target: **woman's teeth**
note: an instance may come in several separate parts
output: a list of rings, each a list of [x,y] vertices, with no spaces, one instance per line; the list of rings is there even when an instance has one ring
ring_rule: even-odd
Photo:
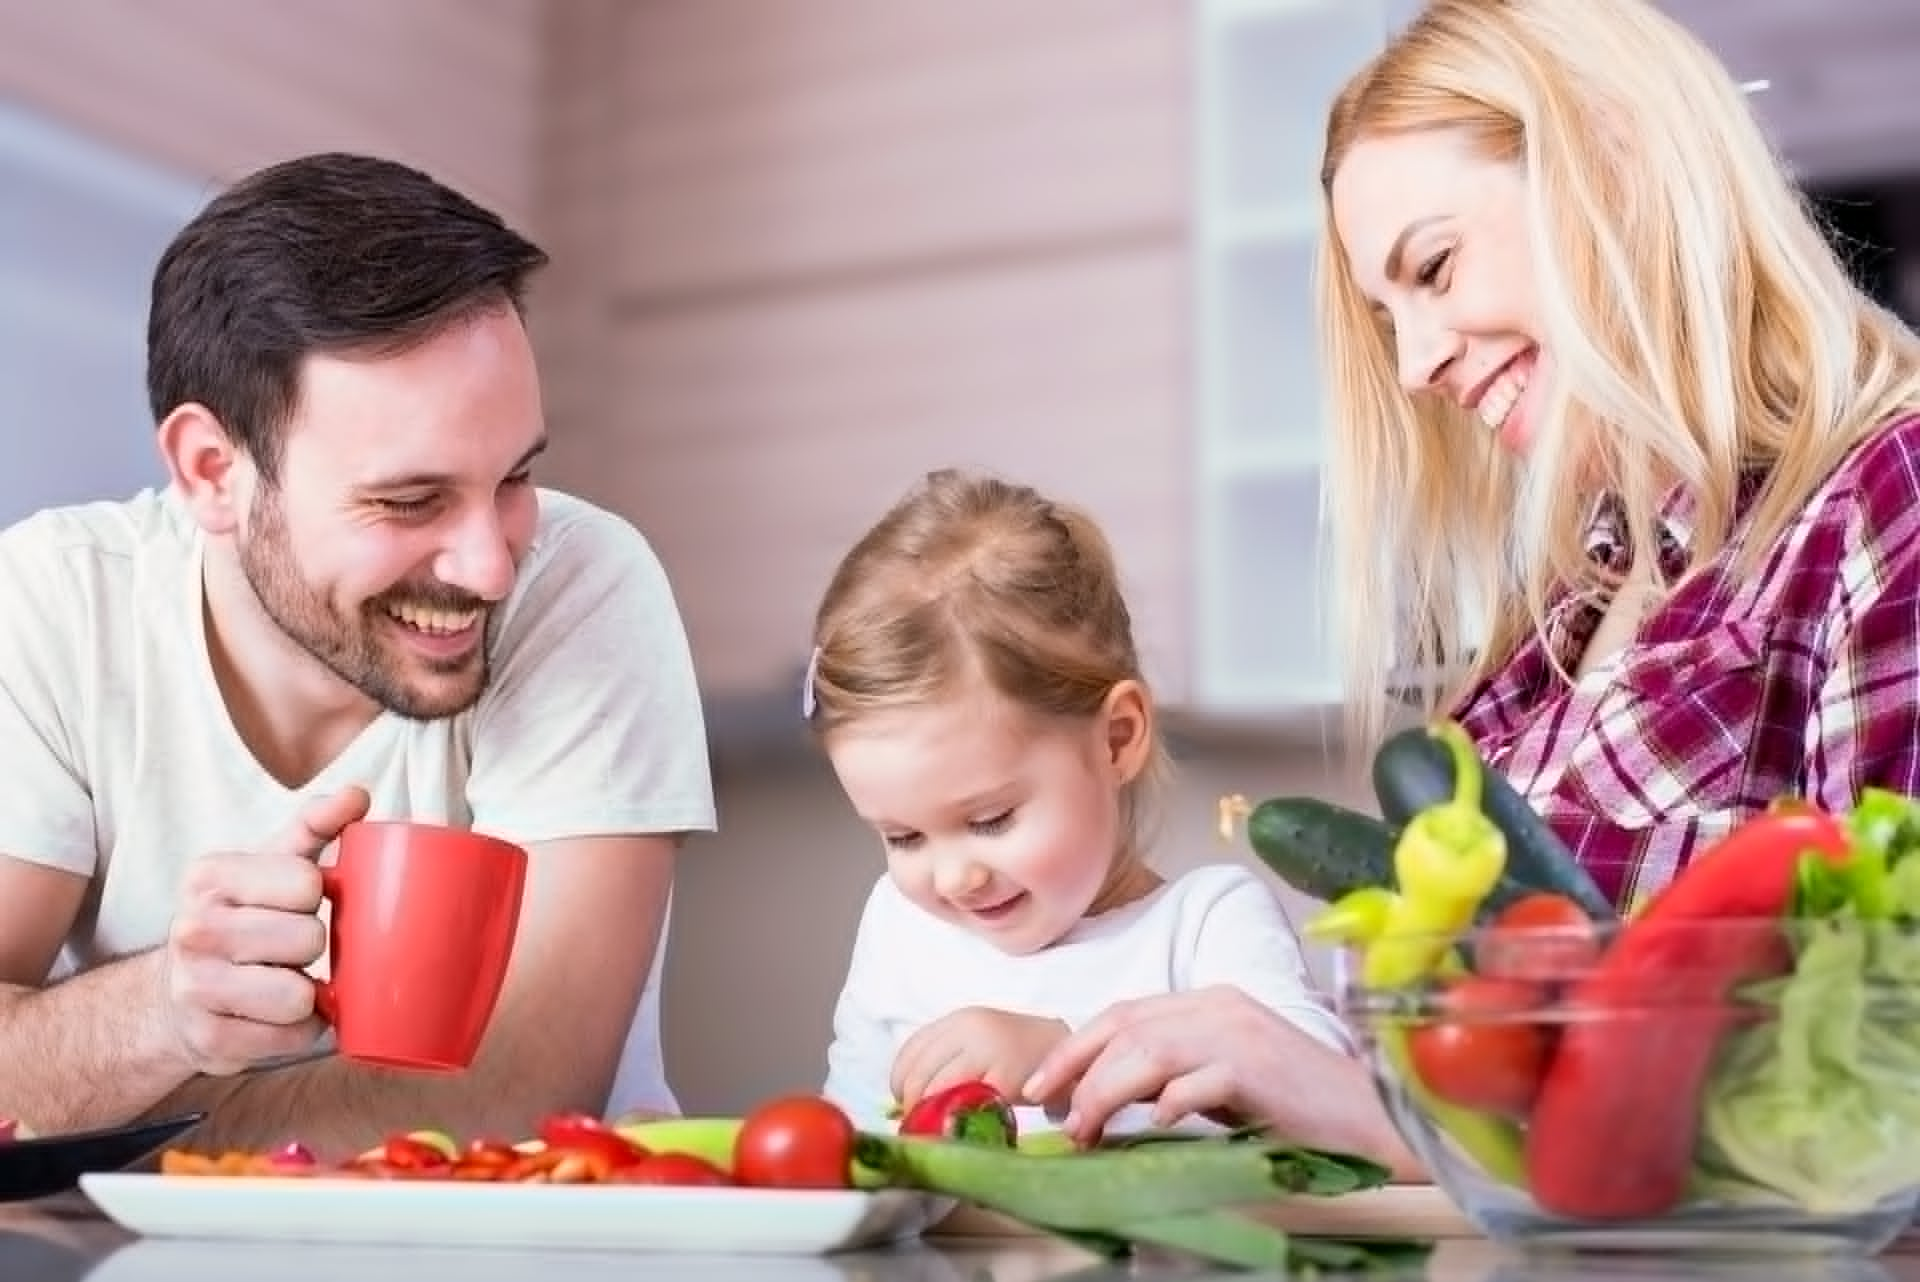
[[[408,606],[393,606],[388,608],[389,615],[407,626],[423,632],[445,635],[459,634],[473,627],[482,615],[479,610],[455,611],[434,610]]]
[[[1489,429],[1498,432],[1514,408],[1527,385],[1527,372],[1508,370],[1496,378],[1483,395],[1477,407],[1478,414]]]

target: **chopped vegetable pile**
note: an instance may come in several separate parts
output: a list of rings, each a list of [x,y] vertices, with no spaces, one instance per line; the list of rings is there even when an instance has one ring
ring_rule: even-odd
[[[662,1119],[611,1124],[579,1114],[550,1118],[531,1141],[459,1141],[439,1131],[411,1131],[343,1162],[325,1162],[298,1144],[266,1154],[166,1152],[161,1170],[172,1175],[475,1181],[556,1184],[693,1185],[802,1191],[903,1188],[970,1201],[1114,1258],[1147,1243],[1231,1267],[1357,1269],[1423,1252],[1427,1243],[1300,1239],[1240,1213],[1246,1205],[1287,1195],[1330,1196],[1380,1185],[1387,1172],[1364,1159],[1275,1144],[1252,1130],[1224,1137],[1158,1133],[1111,1140],[1091,1149],[1017,1143],[1006,1100],[982,1084],[968,1083],[941,1093],[903,1119],[899,1135],[862,1134],[832,1102],[807,1095],[770,1100],[741,1119]]]
[[[1535,884],[1488,914],[1486,900],[1510,873],[1509,835],[1480,808],[1482,766],[1460,729],[1442,724],[1429,732],[1454,753],[1456,795],[1417,814],[1394,839],[1392,884],[1351,885],[1307,929],[1360,950],[1356,1002],[1399,1087],[1493,1179],[1525,1190],[1542,1210],[1590,1222],[1646,1220],[1702,1203],[1786,1205],[1813,1214],[1860,1214],[1920,1185],[1920,1038],[1913,1031],[1920,954],[1920,801],[1870,790],[1843,816],[1788,798],[1738,826],[1626,919],[1595,915],[1591,895],[1567,892],[1585,875],[1564,851]],[[1557,858],[1529,833],[1531,860]]]

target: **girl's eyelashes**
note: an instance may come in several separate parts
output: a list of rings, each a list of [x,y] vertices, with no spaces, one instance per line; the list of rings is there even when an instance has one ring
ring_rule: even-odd
[[[1014,812],[1010,809],[988,819],[975,821],[969,824],[970,829],[977,835],[990,836],[1003,832],[1011,825]]]
[[[1012,824],[1015,811],[1010,809],[997,815],[984,819],[970,821],[967,825],[969,832],[976,836],[990,837],[1006,831]],[[885,848],[895,851],[907,851],[917,847],[925,841],[923,835],[917,832],[882,832],[881,836]]]

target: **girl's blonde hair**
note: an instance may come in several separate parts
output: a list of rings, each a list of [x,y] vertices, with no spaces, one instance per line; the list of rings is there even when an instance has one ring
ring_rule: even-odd
[[[964,695],[978,683],[1038,718],[1077,720],[1096,716],[1117,684],[1130,680],[1146,687],[1113,555],[1101,530],[1084,512],[1002,479],[950,469],[931,472],[855,544],[836,569],[816,615],[809,701],[811,723],[820,738],[864,716]],[[1149,716],[1150,761],[1123,793],[1123,830],[1135,854],[1144,842],[1145,802],[1168,767],[1164,748]]]
[[[1331,435],[1329,475],[1346,668],[1362,743],[1379,735],[1393,672],[1405,665],[1465,664],[1467,685],[1502,665],[1542,619],[1550,592],[1611,585],[1586,552],[1584,537],[1598,498],[1617,496],[1633,547],[1652,548],[1662,499],[1678,484],[1689,498],[1692,565],[1713,559],[1731,535],[1742,472],[1765,469],[1734,572],[1750,573],[1846,452],[1896,413],[1920,404],[1920,347],[1910,329],[1859,291],[1759,128],[1741,88],[1691,34],[1643,0],[1435,0],[1343,89],[1329,112],[1321,173],[1324,221],[1315,286]],[[1523,465],[1496,447],[1484,427],[1435,395],[1411,400],[1399,385],[1391,337],[1352,278],[1331,213],[1330,184],[1350,149],[1364,138],[1453,129],[1485,159],[1521,165],[1527,175],[1527,222],[1546,346],[1556,370],[1543,422]],[[1428,711],[1463,690],[1425,689]],[[1467,662],[1468,636],[1488,642]]]

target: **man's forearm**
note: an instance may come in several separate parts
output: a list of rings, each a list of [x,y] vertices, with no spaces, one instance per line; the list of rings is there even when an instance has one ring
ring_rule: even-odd
[[[159,1018],[161,955],[151,952],[115,962],[43,989],[0,985],[0,1109],[42,1132],[61,1132],[122,1124],[148,1112],[190,1076],[185,1054]]]
[[[564,1111],[598,1112],[602,1100],[575,1093],[574,1088],[541,1083],[532,1073],[506,1081],[507,1074],[480,1066],[461,1074],[415,1074],[370,1068],[335,1058],[230,1078],[195,1078],[148,1111],[153,1118],[188,1111],[206,1111],[210,1116],[181,1142],[204,1154],[232,1150],[267,1151],[297,1140],[323,1160],[342,1160],[369,1149],[395,1133],[424,1129],[442,1130],[464,1140],[482,1136],[510,1140],[526,1139],[545,1116]]]

